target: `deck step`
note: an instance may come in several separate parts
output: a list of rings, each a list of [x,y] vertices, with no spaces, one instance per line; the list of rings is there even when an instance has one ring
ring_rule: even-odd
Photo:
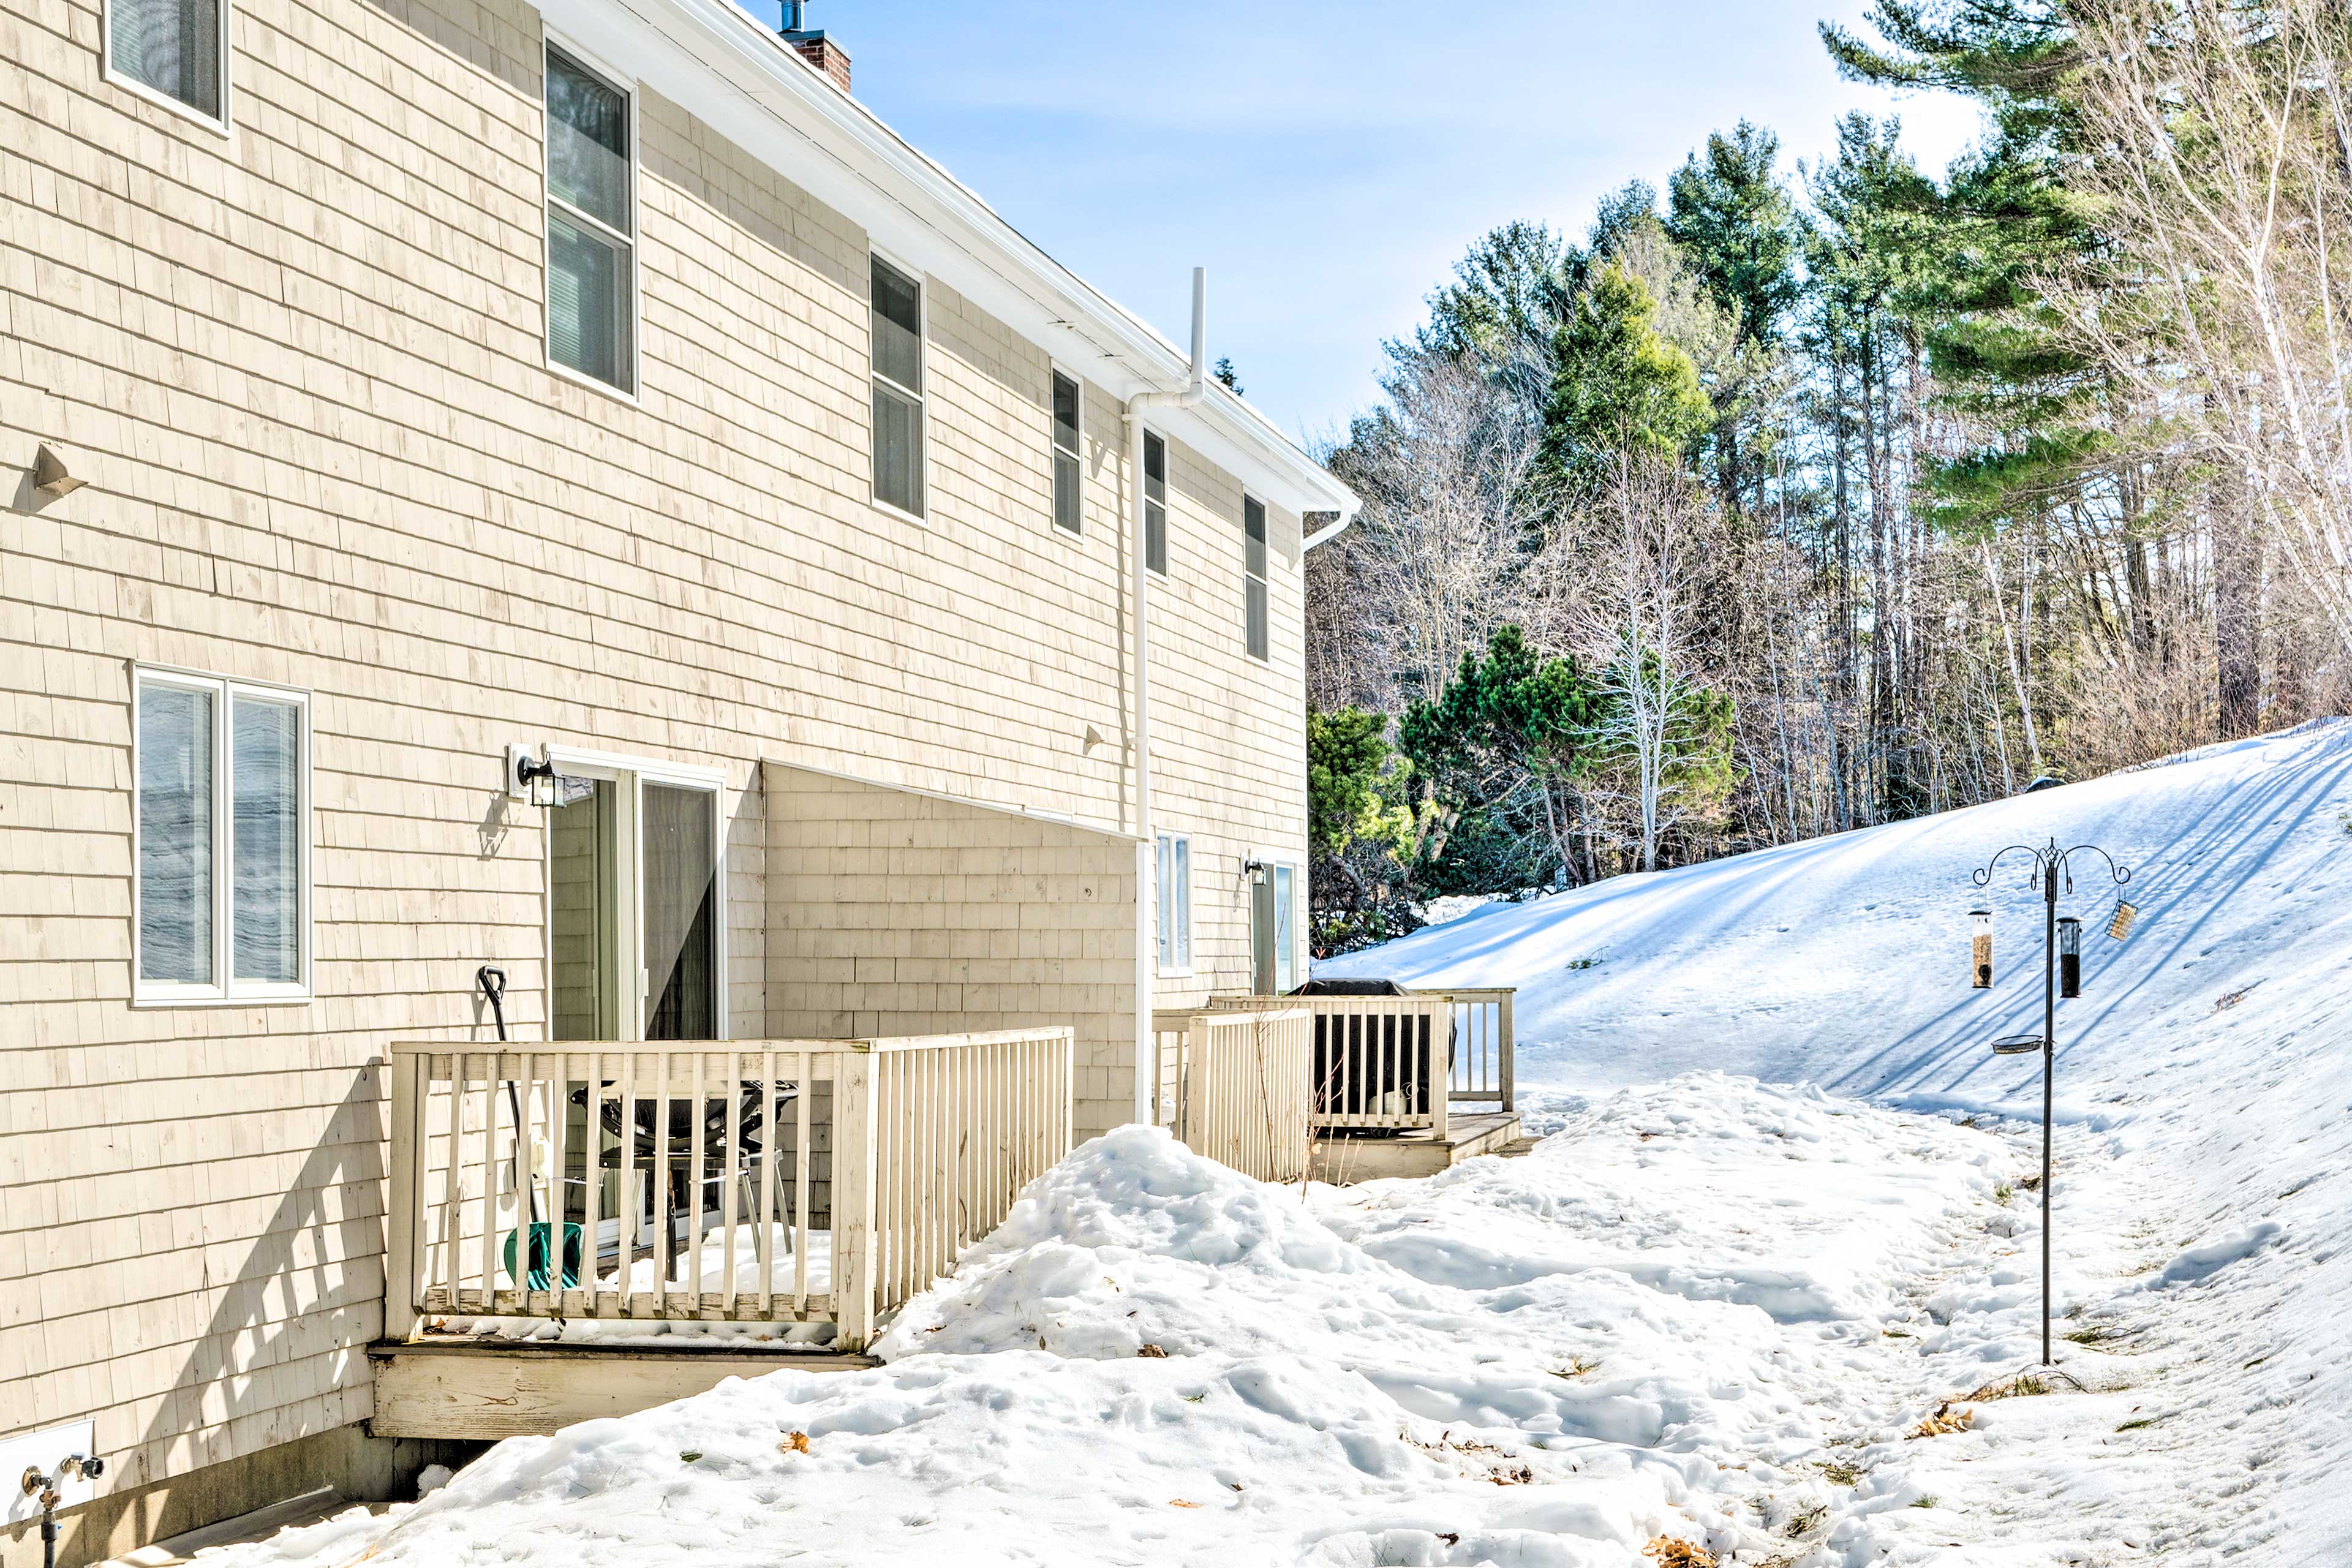
[[[376,1382],[371,1431],[380,1436],[494,1440],[521,1435],[547,1435],[582,1420],[629,1415],[709,1390],[728,1377],[757,1377],[782,1371],[845,1372],[878,1366],[874,1357],[804,1348],[778,1348],[680,1334],[677,1346],[521,1343],[478,1341],[380,1342],[368,1347]]]
[[[1447,1137],[1441,1141],[1428,1129],[1387,1135],[1318,1136],[1313,1143],[1313,1176],[1341,1186],[1377,1179],[1425,1177],[1479,1155],[1522,1152],[1532,1144],[1515,1112],[1473,1112],[1450,1115]]]

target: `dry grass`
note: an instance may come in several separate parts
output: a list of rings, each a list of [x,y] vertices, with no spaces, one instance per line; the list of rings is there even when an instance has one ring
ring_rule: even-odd
[[[2028,1373],[2005,1380],[1994,1380],[1962,1396],[1969,1401],[1987,1402],[2013,1397],[2029,1397],[2045,1395],[2051,1392],[2049,1382],[2038,1374]]]
[[[810,1440],[806,1432],[795,1430],[787,1434],[779,1445],[779,1452],[807,1454],[811,1451]]]
[[[1935,1411],[1911,1430],[1907,1436],[1914,1439],[1921,1439],[1966,1431],[1973,1426],[1973,1409],[1964,1407],[1956,1409],[1953,1401],[1945,1401]]]
[[[1837,1485],[1850,1487],[1856,1486],[1864,1474],[1859,1467],[1840,1461],[1819,1461],[1819,1466],[1825,1479]]]
[[[1713,1554],[1696,1543],[1683,1539],[1661,1536],[1652,1540],[1643,1549],[1643,1555],[1654,1561],[1660,1568],[1716,1568],[1717,1559]]]
[[[1827,1517],[1828,1506],[1826,1502],[1815,1502],[1791,1516],[1784,1528],[1784,1535],[1792,1540],[1805,1536],[1819,1527]]]

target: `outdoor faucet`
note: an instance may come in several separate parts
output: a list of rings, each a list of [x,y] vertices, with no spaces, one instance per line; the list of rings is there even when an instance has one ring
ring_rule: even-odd
[[[105,1465],[103,1458],[71,1454],[58,1463],[55,1475],[44,1474],[37,1466],[27,1466],[21,1479],[22,1495],[37,1495],[42,1510],[41,1533],[44,1568],[55,1568],[58,1531],[53,1510],[62,1500],[60,1486],[65,1479],[77,1478],[95,1480],[104,1474]]]

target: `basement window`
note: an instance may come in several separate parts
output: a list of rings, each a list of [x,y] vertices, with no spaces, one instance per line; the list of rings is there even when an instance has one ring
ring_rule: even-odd
[[[1053,413],[1053,487],[1054,518],[1055,525],[1075,535],[1082,531],[1082,396],[1078,382],[1057,371],[1052,374]]]
[[[136,898],[134,1000],[145,1005],[306,999],[310,990],[310,876],[309,700],[307,694],[210,676],[142,669],[136,675],[135,786]]]

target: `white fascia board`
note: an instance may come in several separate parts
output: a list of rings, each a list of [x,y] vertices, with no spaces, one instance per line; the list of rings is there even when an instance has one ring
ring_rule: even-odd
[[[728,0],[542,0],[544,25],[609,60],[627,62],[640,83],[673,101],[866,230],[874,244],[931,274],[1117,397],[1184,385],[1190,368],[1186,353],[1064,268],[1002,219],[980,198],[803,60],[785,42]],[[1214,385],[1199,408],[1163,410],[1154,424],[1242,479],[1255,493],[1294,512],[1356,510],[1354,496],[1248,404]]]

